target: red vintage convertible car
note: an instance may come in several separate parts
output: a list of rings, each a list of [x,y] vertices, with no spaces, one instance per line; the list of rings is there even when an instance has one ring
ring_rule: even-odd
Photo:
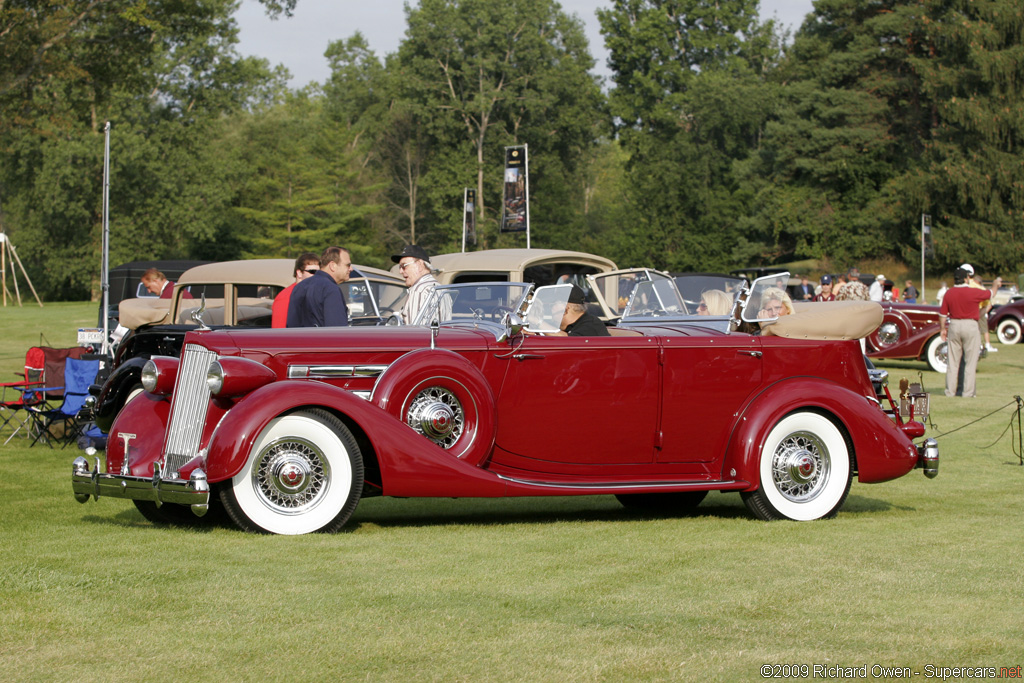
[[[883,302],[883,321],[866,339],[868,357],[884,359],[924,360],[932,371],[945,373],[947,368],[947,344],[941,339],[939,324],[939,306],[923,304],[907,304]]]
[[[104,469],[78,457],[72,471],[73,492],[80,502],[105,496],[130,499],[152,521],[180,521],[220,504],[242,529],[285,534],[339,530],[363,497],[480,497],[614,494],[626,506],[684,510],[697,505],[711,490],[739,492],[754,515],[763,519],[813,520],[834,515],[846,500],[854,474],[863,484],[891,480],[921,466],[929,477],[937,475],[938,447],[924,436],[921,411],[928,395],[904,395],[898,408],[876,370],[874,386],[856,338],[878,324],[881,309],[871,302],[843,302],[780,318],[766,317],[771,291],[760,281],[736,290],[730,316],[700,316],[672,279],[654,274],[634,286],[621,319],[606,338],[557,336],[570,285],[535,288],[520,282],[473,283],[438,287],[431,308],[447,313],[427,327],[260,330],[223,329],[190,331],[180,358],[153,356],[144,371],[145,393],[124,408],[112,426]]]

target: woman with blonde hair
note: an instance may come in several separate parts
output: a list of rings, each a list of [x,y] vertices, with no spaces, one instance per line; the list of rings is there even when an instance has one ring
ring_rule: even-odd
[[[792,301],[788,294],[780,288],[776,287],[769,287],[764,290],[761,296],[761,309],[758,314],[758,318],[772,318],[795,313],[794,312]]]
[[[701,301],[697,311],[698,315],[719,316],[726,316],[731,313],[732,305],[732,298],[725,292],[720,290],[713,289],[702,292]]]

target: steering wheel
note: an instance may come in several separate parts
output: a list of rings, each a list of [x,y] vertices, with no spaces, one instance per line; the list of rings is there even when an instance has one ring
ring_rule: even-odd
[[[515,312],[511,308],[499,305],[492,308],[489,315],[492,319],[498,322],[502,321],[506,315]]]

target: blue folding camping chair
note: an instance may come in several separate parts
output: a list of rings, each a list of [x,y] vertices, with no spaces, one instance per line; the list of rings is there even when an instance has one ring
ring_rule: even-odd
[[[43,409],[36,407],[27,408],[35,424],[35,437],[30,445],[32,446],[41,441],[45,441],[52,449],[54,440],[63,442],[62,448],[76,440],[88,420],[88,416],[82,414],[90,385],[94,382],[99,370],[100,360],[83,360],[69,357],[65,359],[63,403],[55,409]]]

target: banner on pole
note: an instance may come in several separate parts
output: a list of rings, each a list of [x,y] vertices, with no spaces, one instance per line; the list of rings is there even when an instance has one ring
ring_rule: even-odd
[[[928,214],[922,214],[922,246],[923,258],[929,258],[934,256],[934,244],[931,232],[931,216]]]
[[[475,190],[466,188],[464,195],[464,214],[463,237],[463,251],[468,240],[474,245],[477,245],[475,210],[475,201],[476,195]]]
[[[500,228],[500,232],[519,232],[528,231],[528,201],[527,162],[525,146],[506,147],[505,161],[503,209]]]

